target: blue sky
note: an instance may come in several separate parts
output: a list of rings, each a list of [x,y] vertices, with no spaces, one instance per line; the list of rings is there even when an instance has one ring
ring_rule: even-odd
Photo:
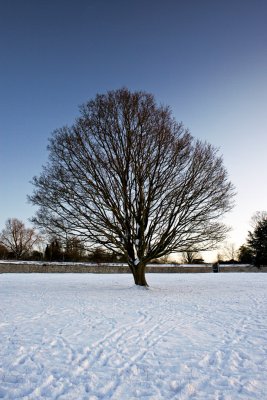
[[[252,213],[259,210],[266,210],[267,189],[266,180],[267,118],[267,2],[263,0],[192,0],[136,1],[128,2],[124,0],[0,0],[0,165],[1,169],[0,230],[8,217],[17,217],[29,224],[28,220],[34,213],[34,208],[27,203],[26,196],[32,192],[30,181],[34,175],[38,175],[47,159],[47,141],[53,130],[70,123],[79,115],[77,107],[97,94],[125,86],[132,90],[144,90],[154,94],[158,102],[170,105],[177,120],[182,121],[195,137],[209,142],[220,149],[231,180],[236,187],[237,192],[235,209],[224,220],[234,228],[229,240],[238,246],[245,241]]]

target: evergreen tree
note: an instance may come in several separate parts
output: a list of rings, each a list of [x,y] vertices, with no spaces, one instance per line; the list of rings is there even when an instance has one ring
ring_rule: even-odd
[[[256,266],[267,265],[267,216],[263,216],[261,220],[258,220],[255,226],[254,232],[249,232],[249,236],[247,241],[248,243],[249,248],[252,250],[254,258],[254,263]]]
[[[251,264],[253,261],[253,252],[251,248],[246,245],[242,245],[239,249],[238,256],[238,261],[241,263],[247,264]]]
[[[82,261],[84,257],[85,253],[85,248],[81,240],[77,237],[72,237],[68,239],[67,239],[65,247],[65,261]]]
[[[0,259],[6,259],[8,255],[8,250],[4,245],[0,244]]]
[[[50,243],[46,246],[45,255],[45,259],[48,261],[62,261],[63,259],[63,254],[60,242],[59,241],[57,238],[53,238]]]

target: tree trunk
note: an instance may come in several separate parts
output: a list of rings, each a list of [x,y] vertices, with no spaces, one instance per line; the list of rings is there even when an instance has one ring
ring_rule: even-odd
[[[139,286],[143,286],[147,287],[150,285],[148,285],[146,280],[145,275],[146,264],[141,262],[139,264],[133,267],[134,266],[130,266],[130,268],[132,272],[134,278],[135,284]]]

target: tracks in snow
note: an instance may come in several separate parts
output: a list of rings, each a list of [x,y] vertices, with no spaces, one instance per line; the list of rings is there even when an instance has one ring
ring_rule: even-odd
[[[137,320],[130,323],[123,324],[115,328],[99,340],[84,348],[81,352],[77,353],[64,341],[64,344],[67,348],[72,367],[72,376],[69,377],[70,381],[77,379],[85,384],[85,391],[98,398],[111,398],[117,399],[120,394],[120,387],[123,382],[136,374],[148,352],[155,350],[157,343],[165,337],[174,328],[168,325],[168,319],[161,318],[155,323],[152,317],[145,313],[139,312],[140,316]],[[103,386],[102,373],[109,373],[110,381]],[[64,339],[58,338],[59,342]]]

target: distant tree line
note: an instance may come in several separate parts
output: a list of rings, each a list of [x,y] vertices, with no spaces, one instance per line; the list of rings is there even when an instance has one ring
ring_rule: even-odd
[[[59,238],[54,237],[50,241],[46,246],[43,257],[45,261],[52,261],[75,262],[94,262],[98,263],[117,262],[125,262],[127,261],[123,255],[119,255],[105,249],[101,247],[97,247],[89,249],[86,249],[83,243],[79,239],[74,237],[66,240],[64,245]]]
[[[47,240],[38,233],[32,228],[27,228],[23,222],[15,218],[9,218],[6,222],[4,229],[0,233],[0,259],[21,260],[44,261],[50,262],[54,261],[63,262],[93,262],[98,263],[127,262],[127,256],[110,251],[100,246],[88,248],[78,237],[71,237],[64,240],[60,237],[53,236]],[[252,230],[248,232],[247,242],[238,249],[231,243],[224,243],[218,255],[218,261],[220,264],[229,263],[255,264],[258,268],[262,265],[267,265],[267,212],[257,212],[252,218]],[[181,262],[185,264],[200,264],[204,262],[201,254],[191,248],[181,254]],[[171,262],[168,256],[152,260],[152,262],[165,263]]]
[[[78,237],[74,237],[68,238],[63,242],[61,238],[54,236],[47,240],[43,237],[33,228],[27,228],[23,222],[16,218],[10,218],[6,221],[4,229],[0,233],[0,259],[15,260],[46,261],[97,262],[97,263],[110,262],[125,262],[127,261],[124,255],[117,254],[100,247],[100,246],[88,249]]]

